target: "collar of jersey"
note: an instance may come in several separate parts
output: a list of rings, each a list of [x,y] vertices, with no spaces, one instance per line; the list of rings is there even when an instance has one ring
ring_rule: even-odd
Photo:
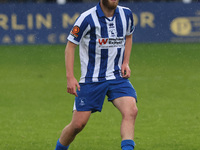
[[[100,6],[100,1],[97,6],[97,13],[99,17],[106,17],[103,12]],[[117,7],[115,11],[114,16],[118,14],[119,12],[119,8]]]

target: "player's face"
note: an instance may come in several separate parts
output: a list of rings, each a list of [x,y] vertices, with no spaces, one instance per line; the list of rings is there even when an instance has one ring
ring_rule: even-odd
[[[115,10],[118,4],[119,0],[102,0],[102,4],[109,9],[112,9],[113,10],[114,8]]]

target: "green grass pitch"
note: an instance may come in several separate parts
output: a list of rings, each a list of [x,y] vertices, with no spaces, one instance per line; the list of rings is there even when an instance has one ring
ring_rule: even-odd
[[[138,104],[139,111],[136,123],[135,134],[136,150],[200,150],[200,55],[200,44],[196,43],[186,44],[166,44],[134,44],[130,64],[132,75],[130,79],[138,94]],[[64,126],[69,123],[71,119],[74,97],[66,93],[66,80],[64,58],[64,53],[65,45],[29,45],[25,46],[0,46],[0,150],[54,150],[56,142]],[[79,134],[75,140],[70,146],[70,150],[120,150],[120,127],[121,115],[106,98],[102,112],[93,114],[84,130]],[[80,65],[77,49],[75,59],[75,77],[80,78]]]

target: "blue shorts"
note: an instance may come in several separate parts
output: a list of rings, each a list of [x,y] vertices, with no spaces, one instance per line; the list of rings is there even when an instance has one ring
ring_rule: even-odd
[[[117,98],[127,96],[134,97],[137,101],[137,97],[136,92],[132,85],[128,79],[120,78],[122,79],[113,80],[109,80],[101,82],[85,83],[80,83],[80,91],[77,90],[78,97],[75,98],[74,109],[74,110],[81,111],[90,111],[94,112],[98,111],[101,112],[105,97],[107,94],[108,100],[109,101],[111,101]]]

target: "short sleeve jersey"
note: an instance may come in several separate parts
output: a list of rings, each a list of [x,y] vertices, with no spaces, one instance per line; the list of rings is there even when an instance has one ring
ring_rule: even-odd
[[[80,83],[98,82],[102,81],[115,79],[122,78],[121,71],[121,66],[123,61],[123,57],[125,48],[125,44],[126,36],[132,34],[134,30],[133,18],[131,10],[129,8],[118,6],[117,7],[113,16],[113,17],[109,18],[105,17],[99,3],[98,5],[88,10],[80,15],[77,19],[68,37],[68,40],[75,44],[79,45],[79,51],[81,66],[81,74]]]

